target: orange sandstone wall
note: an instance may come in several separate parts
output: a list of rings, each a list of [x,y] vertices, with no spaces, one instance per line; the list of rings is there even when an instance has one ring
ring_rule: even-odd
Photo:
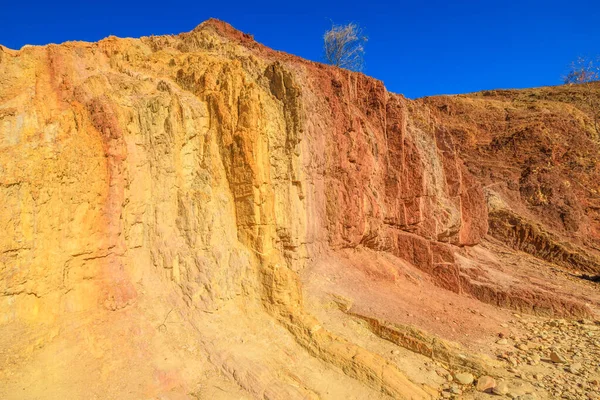
[[[145,275],[156,274],[178,286],[187,303],[210,310],[234,298],[263,290],[253,266],[258,255],[279,257],[291,271],[297,272],[321,252],[360,245],[395,254],[440,277],[440,284],[456,289],[451,246],[476,245],[487,232],[487,210],[482,190],[463,165],[451,137],[438,128],[427,111],[400,96],[388,93],[382,83],[366,76],[311,63],[268,50],[220,22],[210,22],[185,35],[136,40],[109,38],[96,44],[78,43],[25,48],[17,53],[3,48],[0,66],[1,199],[4,206],[0,219],[4,232],[1,245],[4,323],[28,319],[51,321],[62,314],[101,307],[114,311],[134,303]]]

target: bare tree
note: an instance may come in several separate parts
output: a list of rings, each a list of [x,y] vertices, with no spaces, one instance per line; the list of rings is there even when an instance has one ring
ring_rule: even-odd
[[[328,62],[335,66],[355,71],[361,71],[364,66],[364,44],[368,39],[363,33],[362,29],[355,23],[350,23],[346,25],[332,25],[331,29],[325,32],[324,37],[324,47],[325,57]]]
[[[593,90],[594,82],[600,81],[600,58],[595,60],[579,57],[576,61],[571,64],[571,69],[564,79],[564,84],[579,84],[583,86],[585,92],[584,97],[585,101],[591,109],[594,121],[594,126],[596,133],[596,138],[600,138],[600,95]]]

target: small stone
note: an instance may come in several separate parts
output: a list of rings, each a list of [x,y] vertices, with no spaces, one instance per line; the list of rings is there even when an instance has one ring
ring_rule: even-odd
[[[559,353],[555,351],[553,351],[550,356],[550,360],[555,363],[566,363],[566,359]]]
[[[495,342],[497,343],[495,344],[504,345],[508,344],[508,343],[507,339],[503,338],[502,338]]]
[[[520,350],[523,351],[528,351],[529,349],[527,345],[522,343],[520,343],[515,346],[515,347]]]
[[[455,386],[451,387],[449,391],[451,392],[449,393],[456,394],[462,394],[462,390],[459,388]]]
[[[525,394],[519,397],[520,400],[533,400],[537,399],[537,396],[533,393],[527,393],[529,394]]]
[[[469,385],[473,383],[474,379],[473,375],[469,373],[458,373],[454,375],[455,380],[459,383],[463,385]]]
[[[481,392],[489,392],[496,386],[496,382],[495,379],[489,376],[483,376],[478,378],[476,386],[476,389]]]
[[[506,382],[502,381],[499,381],[496,386],[492,388],[492,393],[496,395],[502,396],[507,394],[508,392],[508,386]]]
[[[574,363],[570,365],[568,369],[570,373],[575,374],[576,374],[581,371],[582,367],[582,364],[580,363]]]

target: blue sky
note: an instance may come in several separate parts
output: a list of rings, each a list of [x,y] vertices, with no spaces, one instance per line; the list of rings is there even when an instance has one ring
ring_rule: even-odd
[[[547,0],[415,1],[279,1],[259,2],[230,0],[188,1],[42,1],[7,1],[2,6],[2,22],[0,26],[0,44],[16,49],[25,44],[58,43],[69,40],[95,41],[110,35],[129,37],[178,33],[191,30],[202,21],[214,17],[227,21],[238,29],[254,35],[255,39],[271,47],[317,61],[322,61],[322,36],[332,20],[337,23],[356,22],[364,27],[369,38],[366,50],[366,73],[384,81],[389,90],[414,98],[429,95],[462,93],[495,88],[517,88],[559,84],[571,61],[579,56],[600,54],[600,0],[562,1]]]

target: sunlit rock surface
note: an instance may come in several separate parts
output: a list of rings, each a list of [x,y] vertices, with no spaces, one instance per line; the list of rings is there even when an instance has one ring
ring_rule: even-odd
[[[314,63],[268,49],[220,21],[209,20],[187,34],[136,39],[107,38],[97,43],[73,43],[0,51],[0,398],[223,398],[298,399],[437,398],[443,379],[427,368],[432,361],[449,369],[502,375],[503,368],[481,344],[514,311],[540,316],[595,317],[599,298],[565,274],[550,277],[546,271],[560,267],[573,273],[599,274],[600,220],[598,145],[593,136],[590,111],[580,104],[577,88],[555,88],[409,100],[386,91],[384,84],[367,76]]]

